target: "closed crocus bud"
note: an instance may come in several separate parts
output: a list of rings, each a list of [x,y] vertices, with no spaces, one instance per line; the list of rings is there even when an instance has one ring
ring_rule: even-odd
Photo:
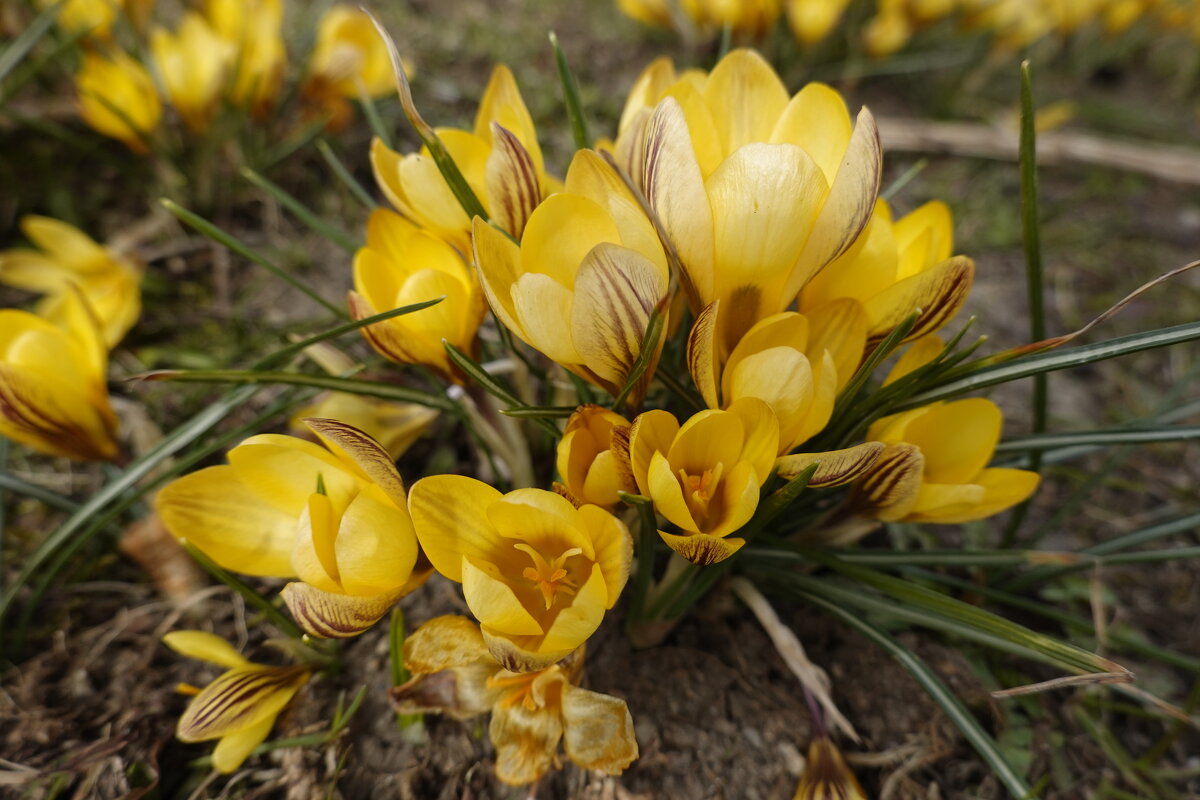
[[[867,53],[874,58],[883,58],[896,52],[905,46],[912,35],[912,24],[903,11],[883,11],[871,17],[863,27],[862,40]]]
[[[189,11],[185,15],[174,33],[158,26],[151,33],[151,51],[168,99],[186,125],[193,131],[201,132],[206,129],[220,101],[235,62],[237,51],[235,46],[219,36],[202,15]]]
[[[513,237],[520,237],[533,210],[545,195],[557,188],[557,183],[547,177],[534,125],[510,69],[502,65],[495,67],[477,112],[473,130],[438,129],[438,135],[492,221]],[[372,142],[370,156],[377,184],[395,208],[404,216],[454,245],[463,253],[470,252],[472,222],[445,181],[427,149],[403,157],[377,139]]]
[[[832,31],[841,19],[850,0],[788,0],[786,7],[788,24],[793,35],[801,44],[810,46],[824,40]]]
[[[158,493],[155,505],[170,533],[190,542],[224,568],[245,574],[300,579],[285,586],[282,595],[300,626],[313,636],[342,638],[362,634],[400,598],[420,585],[430,572],[421,555],[406,504],[404,486],[389,455],[370,437],[349,425],[330,419],[311,419],[306,422],[327,447],[294,437],[266,434],[251,437],[228,453],[228,465],[210,467],[175,480]]]
[[[395,213],[384,209],[377,209],[368,221],[366,246],[357,251],[354,261],[354,291],[349,294],[350,311],[356,319],[363,319],[392,309],[441,297],[446,298],[436,305],[362,328],[363,336],[386,358],[400,364],[422,364],[435,370],[448,380],[458,381],[442,342],[447,341],[464,351],[473,351],[476,332],[487,308],[477,278],[458,250]]]
[[[751,519],[758,505],[760,489],[771,473],[778,449],[778,424],[769,406],[760,399],[749,397],[732,402],[727,410],[708,410],[697,413],[681,426],[673,415],[663,410],[646,411],[635,419],[630,435],[630,464],[640,493],[651,498],[658,513],[680,528],[680,534],[658,531],[662,539],[678,554],[698,565],[714,564],[729,557],[745,544],[745,539],[730,537]]]
[[[816,736],[810,744],[804,772],[792,800],[866,800],[866,795],[841,753],[827,736]]]
[[[917,308],[923,312],[905,340],[910,341],[936,331],[952,320],[963,307],[973,283],[974,262],[965,256],[952,256],[953,238],[951,213],[946,204],[932,200],[894,222],[888,205],[880,200],[867,227],[850,250],[810,281],[799,297],[800,310],[809,314],[837,300],[848,298],[860,303],[867,316],[869,341],[877,343]]]
[[[679,80],[650,113],[636,114],[618,140],[617,149],[675,245],[683,265],[682,283],[695,314],[715,300],[722,302],[719,342],[727,353],[757,321],[785,310],[808,280],[850,247],[868,220],[878,193],[881,152],[874,120],[864,108],[855,126],[840,95],[823,84],[809,84],[792,98],[775,72],[756,52],[738,49],[724,58],[704,80]]]
[[[162,642],[182,655],[225,667],[226,671],[202,689],[181,685],[180,691],[195,695],[177,724],[177,737],[184,742],[219,740],[212,756],[214,769],[223,773],[231,773],[239,767],[257,746],[267,738],[277,717],[311,676],[311,670],[302,666],[276,667],[253,663],[242,657],[228,642],[213,634],[192,629],[167,633]]]
[[[522,340],[562,366],[615,395],[622,389],[640,353],[652,312],[665,304],[669,273],[666,257],[654,228],[619,177],[593,150],[577,151],[568,173],[564,191],[547,198],[532,214],[518,243],[476,218],[474,239],[476,262],[486,296],[498,319]],[[635,400],[644,392],[657,360],[657,352],[631,396]]]
[[[588,503],[611,509],[620,502],[618,491],[636,492],[636,487],[628,470],[628,458],[622,456],[620,448],[614,449],[614,436],[627,443],[630,423],[623,416],[597,405],[581,405],[569,418],[557,448],[557,468],[562,481],[562,487],[576,504]]]
[[[248,108],[256,117],[263,117],[275,104],[279,93],[287,63],[287,54],[282,32],[283,15],[282,0],[207,0],[205,7],[206,17],[218,35],[236,49],[233,84],[229,96],[234,105]]]
[[[328,81],[343,97],[359,97],[360,87],[373,98],[393,92],[393,73],[387,48],[367,14],[359,8],[345,5],[335,5],[325,12],[318,23],[316,44],[310,64],[310,74]]]
[[[141,265],[96,242],[83,232],[64,222],[50,218],[30,215],[21,219],[21,229],[36,249],[13,249],[0,252],[0,283],[45,295],[37,308],[39,315],[60,325],[66,324],[71,311],[69,297],[77,292],[84,298],[100,324],[106,345],[111,349],[138,320],[141,309],[140,283]]]
[[[632,539],[626,527],[614,516],[593,504],[576,507],[556,493],[535,489],[521,489],[504,494],[477,480],[463,476],[441,475],[422,479],[412,486],[409,506],[421,545],[437,572],[462,585],[467,605],[480,623],[484,641],[492,656],[509,671],[526,672],[541,670],[567,657],[594,633],[607,610],[613,607],[627,579],[632,558]]]
[[[856,494],[856,504],[878,520],[938,523],[962,523],[989,517],[1027,499],[1039,485],[1039,475],[1030,471],[1005,468],[987,468],[999,439],[1003,420],[1000,410],[991,400],[972,398],[926,406],[879,420],[870,427],[866,438],[888,445],[869,475],[862,480]]]
[[[624,700],[579,688],[584,662],[583,646],[558,663],[537,671],[516,673],[504,668],[491,653],[478,626],[462,616],[441,616],[428,621],[404,641],[404,663],[413,678],[389,692],[397,713],[443,713],[464,720],[490,712],[489,736],[496,750],[496,776],[508,785],[526,785],[536,781],[557,765],[560,741],[567,757],[579,767],[616,776],[639,756],[631,717]]]
[[[106,389],[107,349],[94,316],[78,292],[65,294],[53,322],[23,310],[0,309],[0,434],[42,453],[82,460],[114,460],[120,452],[116,441],[117,419],[110,406]]]
[[[668,0],[617,0],[618,9],[627,16],[642,23],[659,27],[671,27],[673,23],[672,12],[672,7]]]
[[[830,419],[837,393],[853,375],[861,360],[866,340],[866,318],[860,306],[850,299],[825,307],[813,318],[794,312],[783,312],[759,321],[744,334],[727,358],[721,358],[718,336],[721,302],[713,302],[698,318],[688,339],[688,364],[694,380],[709,408],[726,408],[743,397],[755,397],[767,403],[779,423],[779,454],[787,453],[822,430]]]
[[[115,51],[109,57],[93,52],[84,53],[82,69],[75,77],[81,116],[90,127],[103,134],[119,140],[138,153],[148,153],[148,136],[157,126],[161,118],[161,106],[153,80],[143,66],[123,52]]]

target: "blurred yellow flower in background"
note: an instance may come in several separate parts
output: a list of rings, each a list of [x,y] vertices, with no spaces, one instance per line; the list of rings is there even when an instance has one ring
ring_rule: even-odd
[[[555,493],[537,489],[519,489],[505,494],[471,477],[441,474],[419,480],[411,488],[409,506],[422,548],[439,574],[461,584],[467,605],[479,621],[488,650],[508,671],[527,672],[543,669],[566,657],[593,635],[607,610],[613,607],[627,580],[632,558],[632,539],[624,524],[608,512],[594,505],[575,506]]]
[[[225,91],[237,57],[237,51],[234,45],[220,36],[201,14],[191,11],[185,13],[175,32],[156,26],[151,33],[150,48],[168,99],[186,125],[194,131],[202,131],[206,129]]]
[[[681,534],[658,533],[673,550],[688,560],[701,565],[713,564],[728,558],[745,544],[744,538],[728,538],[752,518],[758,505],[760,488],[770,475],[778,450],[778,424],[769,406],[759,398],[745,397],[732,402],[726,410],[708,410],[697,413],[681,426],[673,415],[663,410],[650,410],[636,417],[630,435],[629,455],[633,474],[642,495],[652,498],[656,511],[681,529]]]
[[[219,36],[234,47],[237,54],[235,61],[230,99],[237,106],[249,108],[252,114],[261,118],[273,107],[277,99],[287,63],[287,53],[282,31],[283,19],[282,0],[207,0],[205,7],[206,17]]]
[[[534,125],[511,71],[501,64],[494,69],[479,106],[472,131],[439,127],[436,132],[493,222],[514,237],[520,238],[531,213],[544,196],[554,190],[558,183],[547,176]],[[417,154],[400,155],[375,138],[370,155],[377,184],[393,206],[411,221],[448,241],[464,253],[470,252],[471,222],[425,147]]]
[[[60,325],[66,324],[71,311],[69,299],[77,291],[84,297],[101,325],[103,337],[108,348],[115,346],[136,322],[141,313],[141,267],[132,260],[96,242],[80,230],[64,222],[47,217],[28,215],[20,220],[21,230],[37,249],[17,248],[0,252],[0,283],[45,295],[36,308],[39,315]]]
[[[387,94],[394,90],[394,79],[388,51],[369,16],[359,8],[339,4],[329,8],[318,22],[316,43],[309,66],[310,75],[319,76],[345,97],[356,98],[360,94],[359,85],[371,98]]]
[[[209,467],[173,481],[157,494],[156,507],[167,529],[178,538],[185,539],[226,569],[247,574],[300,579],[284,587],[283,597],[300,626],[313,636],[342,638],[360,634],[376,622],[401,597],[418,587],[428,575],[407,510],[404,485],[389,455],[370,437],[345,423],[326,419],[309,419],[308,426],[321,437],[324,447],[293,437],[266,433],[249,438],[228,453],[228,465]]]
[[[114,23],[121,12],[122,0],[57,0],[37,0],[36,5],[41,11],[58,5],[57,23],[62,29],[72,34],[79,33],[99,39],[105,39],[109,37]]]
[[[431,307],[362,328],[363,335],[379,353],[399,364],[422,364],[435,370],[449,381],[461,382],[442,344],[443,339],[466,352],[475,351],[475,335],[486,309],[484,297],[475,274],[458,250],[392,211],[377,208],[368,220],[366,245],[356,253],[354,261],[354,289],[348,297],[353,318],[361,319],[396,308],[441,297],[446,299]]]
[[[512,672],[501,665],[491,653],[478,626],[462,616],[443,616],[429,620],[404,641],[404,662],[413,679],[389,691],[397,713],[444,713],[463,720],[490,712],[489,737],[496,749],[496,776],[508,785],[525,785],[536,781],[557,765],[560,740],[568,759],[583,769],[618,775],[638,757],[638,748],[628,708],[624,700],[580,688],[585,658],[583,646],[557,664],[535,672]]]
[[[787,21],[793,36],[803,45],[810,46],[827,38],[841,20],[850,0],[786,0]]]
[[[253,663],[243,657],[227,642],[214,634],[195,630],[182,630],[165,634],[163,643],[184,656],[210,662],[226,668],[223,673],[201,690],[188,686],[180,686],[182,692],[195,695],[177,724],[177,737],[184,742],[196,742],[219,739],[212,757],[214,768],[223,773],[230,773],[237,769],[257,746],[265,740],[279,715],[311,675],[310,669],[301,666],[275,667]]]
[[[618,176],[594,151],[580,150],[574,155],[563,192],[550,196],[533,211],[519,244],[477,218],[474,231],[475,258],[485,293],[497,318],[521,339],[567,369],[616,395],[625,383],[639,354],[652,311],[666,299],[669,275],[666,257],[654,227]],[[650,365],[632,395],[635,400],[643,393],[654,370]]]
[[[56,306],[55,322],[22,310],[0,309],[0,434],[43,453],[83,460],[115,460],[119,453],[116,437],[118,421],[110,406],[106,386],[107,350],[97,321],[79,292],[68,291]]]
[[[870,427],[866,438],[888,445],[873,473],[862,480],[857,498],[879,520],[937,523],[962,523],[989,517],[1027,499],[1039,485],[1038,473],[1010,468],[987,468],[1000,437],[1003,413],[992,401],[978,397],[926,406],[878,420]]]
[[[120,140],[137,153],[149,153],[148,137],[160,123],[162,109],[154,82],[142,65],[121,51],[113,51],[109,56],[90,51],[83,54],[82,67],[75,77],[81,116],[90,127],[103,134]]]
[[[620,502],[618,491],[636,492],[636,486],[628,469],[628,457],[621,458],[613,447],[620,447],[613,437],[624,437],[626,451],[630,422],[621,415],[594,404],[579,406],[569,419],[557,447],[557,469],[562,481],[561,488],[575,504],[588,503],[611,509]]]

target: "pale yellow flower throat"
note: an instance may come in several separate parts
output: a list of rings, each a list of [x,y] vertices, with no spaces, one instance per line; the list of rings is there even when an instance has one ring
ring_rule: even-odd
[[[723,472],[723,462],[718,462],[712,468],[706,469],[699,475],[692,475],[683,469],[679,469],[679,475],[685,494],[685,498],[697,522],[702,525],[706,521],[712,496],[721,479]]]

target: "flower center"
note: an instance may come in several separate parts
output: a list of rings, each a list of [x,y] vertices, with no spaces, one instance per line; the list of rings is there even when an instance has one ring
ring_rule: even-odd
[[[539,704],[532,690],[534,682],[542,673],[541,671],[530,673],[523,673],[515,674],[504,671],[491,676],[486,679],[486,687],[492,689],[503,689],[506,693],[499,704],[503,708],[510,708],[520,703],[529,711],[535,711],[539,709]]]
[[[524,569],[522,575],[537,586],[543,595],[546,609],[552,607],[556,594],[560,591],[573,595],[577,588],[564,565],[569,558],[582,553],[582,548],[570,548],[554,559],[548,560],[528,543],[514,544],[515,548],[529,555],[534,565]]]
[[[695,518],[697,523],[703,524],[706,520],[710,503],[723,474],[723,462],[717,462],[716,466],[705,470],[700,475],[693,475],[682,469],[678,472],[685,498]]]

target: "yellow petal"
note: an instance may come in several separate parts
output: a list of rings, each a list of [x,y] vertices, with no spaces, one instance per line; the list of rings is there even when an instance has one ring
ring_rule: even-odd
[[[579,547],[583,557],[592,560],[596,556],[591,538],[581,527],[582,521],[571,503],[555,493],[538,489],[516,489],[487,506],[487,517],[499,536],[528,543],[540,551],[551,552]]]
[[[464,599],[468,607],[484,627],[501,636],[539,636],[546,632],[523,604],[512,588],[497,571],[494,565],[463,556],[461,570]]]
[[[477,266],[481,284],[490,307],[502,323],[521,338],[528,340],[518,321],[516,308],[511,291],[522,271],[522,257],[520,247],[504,234],[481,219],[477,217],[473,222],[473,237],[474,259]]]
[[[606,608],[613,608],[629,577],[633,554],[633,538],[624,523],[614,515],[594,505],[582,505],[577,512],[594,544],[595,553],[594,558],[602,572],[607,592]]]
[[[377,441],[359,429],[335,419],[310,418],[305,420],[306,426],[319,435],[330,450],[341,455],[359,470],[363,476],[377,486],[400,508],[404,508],[407,502],[403,482],[391,457]]]
[[[20,222],[21,229],[33,243],[52,258],[60,266],[77,273],[86,273],[111,269],[113,260],[108,251],[85,233],[69,224],[53,218],[35,215],[25,215]]]
[[[572,159],[564,184],[564,192],[583,197],[594,202],[608,212],[620,234],[619,243],[651,260],[661,271],[665,284],[668,272],[668,265],[658,234],[641,205],[632,195],[621,176],[593,150],[578,150]]]
[[[778,420],[779,435],[776,444],[785,453],[801,441],[800,432],[805,426],[816,395],[816,385],[812,367],[804,353],[788,347],[773,347],[741,359],[731,372],[727,367],[725,382],[728,386],[725,397],[734,400],[755,398],[765,402]]]
[[[175,537],[187,540],[223,567],[244,574],[278,577],[294,577],[291,561],[298,514],[288,514],[266,503],[260,495],[242,482],[232,467],[222,465],[207,468],[178,478],[159,491],[155,500],[155,507],[167,528]]]
[[[298,516],[316,490],[319,476],[324,486],[326,494],[335,508],[342,509],[359,489],[359,479],[346,470],[337,457],[317,444],[294,437],[275,434],[260,434],[249,438],[229,452],[227,458],[237,477],[263,501],[283,512]]]
[[[206,687],[190,703],[178,722],[177,733],[180,740],[187,742],[203,741],[227,735],[261,723],[265,719],[273,719],[309,677],[308,669],[297,667],[280,668],[253,665],[243,668],[232,669],[224,673]]]
[[[232,669],[246,666],[249,662],[243,657],[224,639],[214,634],[196,630],[181,630],[168,633],[162,637],[162,642],[183,656],[202,660]]]
[[[303,581],[326,591],[340,593],[344,591],[341,585],[335,549],[338,522],[337,511],[327,496],[315,492],[308,499],[307,506],[298,518],[294,548],[292,554],[292,566],[296,575]]]
[[[721,463],[727,469],[740,460],[747,432],[738,416],[727,412],[707,410],[695,414],[683,424],[671,445],[667,455],[672,473],[678,473],[681,469],[691,475],[699,475]]]
[[[639,753],[632,720],[626,702],[618,698],[574,687],[564,688],[562,698],[562,716],[564,727],[564,749],[567,756],[576,764],[584,769],[600,771],[607,774],[618,774],[638,758]]]
[[[729,558],[745,544],[745,540],[740,538],[727,538],[695,533],[681,536],[659,531],[659,535],[672,550],[690,562],[702,566],[709,566]]]
[[[535,782],[555,765],[558,745],[562,735],[562,721],[557,709],[541,708],[533,710],[527,709],[522,702],[507,706],[501,705],[493,713],[489,726],[489,737],[496,749],[495,776],[505,784],[519,786]]]
[[[487,160],[486,177],[489,212],[494,223],[519,240],[529,218],[541,200],[541,190],[537,167],[529,153],[514,134],[496,123],[492,123],[493,148]]]
[[[404,505],[397,508],[377,486],[369,486],[354,499],[343,514],[334,547],[342,586],[346,593],[353,595],[375,595],[393,592],[407,583],[417,561],[418,547],[411,520]]]
[[[785,441],[781,432],[780,450],[786,452],[805,442],[823,430],[830,420],[836,401],[838,389],[838,376],[831,352],[825,351],[821,357],[815,361],[814,366],[812,403],[803,418],[803,423],[793,432],[791,441]]]
[[[650,63],[637,78],[628,93],[618,127],[618,132],[624,132],[631,124],[633,116],[640,110],[652,107],[663,97],[667,90],[676,80],[675,68],[671,59],[666,56],[660,56]]]
[[[885,201],[879,200],[867,225],[849,249],[814,276],[804,285],[800,300],[800,311],[809,313],[840,298],[850,298],[863,302],[894,284],[896,280],[898,256],[890,213]]]
[[[418,480],[411,488],[409,495],[409,508],[418,539],[425,554],[438,572],[452,581],[462,582],[462,555],[481,557],[492,551],[499,537],[488,520],[487,507],[502,497],[498,490],[469,477],[453,475],[437,475]]]
[[[860,112],[842,163],[832,184],[797,265],[783,293],[788,297],[797,294],[807,281],[850,248],[870,220],[878,196],[882,162],[882,151],[874,118],[864,107]]]
[[[901,253],[901,260],[897,275],[902,279],[949,258],[953,250],[953,225],[951,212],[944,202],[934,200],[926,203],[896,221],[894,227],[897,251]],[[909,252],[919,237],[925,237],[925,243],[919,252]]]
[[[921,484],[924,462],[920,448],[910,444],[900,443],[887,446],[867,475],[856,485],[854,502],[868,509],[877,518],[884,521],[894,521],[903,518],[915,502]]]
[[[357,636],[369,629],[390,610],[404,593],[396,590],[386,594],[354,596],[323,591],[306,583],[293,582],[286,584],[281,594],[294,619],[306,633],[319,638],[347,638]]]
[[[909,422],[905,432],[905,440],[920,447],[925,459],[924,480],[930,483],[959,484],[971,482],[990,461],[1001,433],[1002,413],[992,401],[982,398],[970,398],[933,406],[927,413]]]
[[[853,482],[864,476],[877,462],[886,446],[880,442],[867,442],[847,449],[818,453],[803,453],[784,456],[776,460],[779,477],[790,480],[814,464],[818,467],[806,485],[812,488],[829,488]]]
[[[905,340],[911,340],[935,331],[951,320],[963,306],[973,283],[974,269],[973,260],[958,255],[931,269],[903,280],[866,301],[864,308],[871,322],[870,334],[874,340],[883,338],[914,310],[919,308],[923,312]]]
[[[768,142],[794,144],[804,149],[822,169],[828,183],[832,184],[845,156],[853,128],[848,109],[840,94],[825,84],[814,82],[806,85],[789,102],[771,133]]]
[[[567,653],[581,646],[598,628],[609,605],[608,587],[600,564],[593,564],[589,577],[578,590],[570,605],[560,611],[546,632],[538,651],[549,653]]]
[[[538,143],[534,123],[526,107],[514,77],[508,67],[498,64],[493,70],[476,114],[474,132],[476,136],[495,145],[491,135],[492,130],[491,123],[497,123],[510,132],[529,154],[537,174],[541,174],[543,170],[542,155]]]
[[[376,183],[390,203],[399,211],[409,218],[415,218],[415,212],[408,203],[399,176],[401,155],[388,147],[377,137],[372,137],[369,155]]]
[[[625,247],[604,243],[593,248],[582,261],[576,281],[571,320],[571,333],[575,346],[585,365],[603,379],[618,387],[622,387],[640,354],[651,312],[667,290],[667,276],[644,256]],[[643,381],[648,382],[653,373],[653,364],[645,371]],[[660,337],[657,347],[661,350],[664,337]]]
[[[583,364],[583,358],[577,349],[571,334],[574,297],[573,292],[548,275],[537,273],[526,273],[521,276],[512,288],[512,295],[519,326],[514,332],[521,331],[526,342],[559,364],[566,366]]]
[[[717,537],[724,537],[736,532],[752,518],[759,502],[760,488],[765,478],[760,478],[750,463],[744,461],[736,464],[723,479],[718,489],[720,495],[709,509],[716,508],[715,519],[710,520],[702,532]]]
[[[944,342],[935,334],[927,334],[911,343],[889,372],[883,383],[885,387],[931,362],[945,350]]]
[[[720,365],[717,331],[719,301],[715,300],[704,308],[695,320],[687,341],[687,360],[689,372],[706,405],[710,408],[720,408],[720,398],[717,390]]]
[[[808,314],[813,335],[806,352],[811,362],[819,362],[821,354],[828,351],[833,361],[837,377],[836,390],[840,391],[854,375],[863,359],[867,340],[868,318],[860,303],[850,298],[843,298],[818,308]]]
[[[1039,483],[1039,475],[1024,470],[993,468],[984,470],[970,484],[949,486],[936,484],[923,484],[917,501],[907,518],[915,521],[945,524],[957,524],[982,519],[1001,512],[1027,499],[1036,489]]]
[[[772,468],[778,448],[779,438],[779,425],[768,404],[755,398],[746,398],[733,401],[728,407],[727,412],[737,417],[741,422],[745,435],[741,454],[738,460],[748,463],[753,469],[760,483],[765,482]]]
[[[647,486],[643,493],[652,498],[657,512],[685,531],[698,531],[701,526],[694,518],[684,496],[677,474],[672,468],[666,457],[661,452],[655,451],[648,465],[646,480]]]
[[[750,143],[768,141],[772,131],[788,103],[788,93],[778,76],[766,61],[754,51],[742,49],[732,52],[722,59],[712,71],[704,89],[704,99],[712,112],[722,146],[727,155]]]
[[[224,774],[228,774],[237,770],[254,749],[266,739],[275,722],[275,716],[270,716],[254,724],[221,737],[212,755],[214,769]]]
[[[679,424],[673,415],[664,410],[654,409],[637,416],[631,428],[629,446],[630,466],[639,490],[643,495],[650,496],[650,491],[647,475],[652,457],[656,451],[666,455],[679,429]]]

